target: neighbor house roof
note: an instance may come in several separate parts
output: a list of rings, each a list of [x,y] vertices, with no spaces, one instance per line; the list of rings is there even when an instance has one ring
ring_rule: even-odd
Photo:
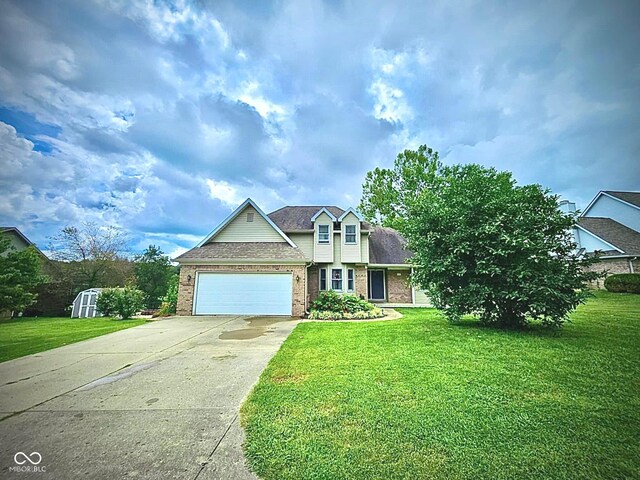
[[[622,191],[603,191],[603,193],[613,196],[619,199],[636,206],[640,208],[640,192]]]
[[[318,212],[324,208],[337,218],[341,217],[346,211],[336,206],[285,206],[267,215],[283,232],[288,232],[304,230],[312,230],[314,227],[312,219]],[[370,224],[366,222],[361,222],[361,226],[362,230],[369,230]]]
[[[411,251],[405,249],[406,241],[399,232],[390,228],[376,226],[371,228],[371,232],[369,236],[369,264],[387,265],[406,264],[412,255]]]
[[[246,260],[283,261],[287,262],[298,261],[305,262],[305,257],[301,250],[296,247],[292,247],[288,244],[283,242],[213,242],[192,249],[177,257],[175,260],[180,262],[199,261],[227,261]]]
[[[578,225],[593,234],[622,251],[626,255],[640,255],[640,233],[617,222],[609,218],[599,217],[580,217],[578,220]],[[603,256],[622,255],[619,251],[613,250],[602,252]]]

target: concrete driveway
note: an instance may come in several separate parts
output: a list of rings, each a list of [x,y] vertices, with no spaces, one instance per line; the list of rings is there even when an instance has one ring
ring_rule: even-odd
[[[158,321],[0,364],[0,478],[131,478],[178,478],[182,479],[255,478],[246,468],[242,451],[243,434],[238,422],[238,409],[268,362],[298,322],[292,318],[215,316],[211,317],[177,317]],[[42,461],[36,466],[20,454],[17,459],[22,465],[17,465],[13,456],[22,451],[37,463],[39,453]]]

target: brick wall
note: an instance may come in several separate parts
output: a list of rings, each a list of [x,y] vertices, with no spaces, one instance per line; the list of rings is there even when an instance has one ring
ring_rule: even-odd
[[[410,272],[410,270],[387,270],[386,274],[387,280],[387,301],[390,303],[412,303],[412,290],[408,283]]]
[[[305,265],[201,265],[197,266],[189,265],[183,265],[180,269],[179,287],[177,307],[177,315],[192,315],[193,307],[194,295],[196,272],[211,272],[215,271],[222,272],[292,272],[293,276],[292,307],[292,316],[303,316],[305,312],[305,302],[306,298],[305,289]],[[300,280],[296,282],[296,276],[299,276]],[[190,274],[191,282],[187,281]]]
[[[625,273],[631,273],[631,271],[628,258],[622,258],[620,259],[604,259],[588,268],[589,271],[596,271],[600,272],[607,271],[607,276],[614,274]],[[604,277],[590,284],[592,288],[604,289]],[[640,273],[640,260],[638,260],[633,262],[633,268],[635,273]]]
[[[362,295],[365,300],[368,299],[368,285],[367,268],[363,266],[356,266],[355,269],[355,292],[358,296]]]
[[[308,294],[309,304],[317,298],[319,291],[319,268],[316,264],[307,268],[307,290]]]

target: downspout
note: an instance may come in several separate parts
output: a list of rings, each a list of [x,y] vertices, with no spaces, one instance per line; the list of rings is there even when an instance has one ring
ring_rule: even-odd
[[[635,261],[639,258],[637,257],[632,257],[634,258],[629,258],[629,265],[630,273],[634,273],[633,261]]]

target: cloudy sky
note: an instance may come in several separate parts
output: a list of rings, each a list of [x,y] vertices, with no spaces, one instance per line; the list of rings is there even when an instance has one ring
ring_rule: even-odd
[[[358,205],[364,173],[376,166],[391,166],[398,151],[425,143],[439,151],[445,163],[475,162],[512,171],[520,183],[540,183],[583,207],[599,189],[640,190],[640,11],[638,1],[405,1],[235,1],[187,2],[92,0],[62,1],[0,0],[0,225],[16,225],[42,248],[59,228],[85,221],[116,225],[131,233],[131,249],[138,252],[151,242],[174,254],[195,244],[246,197],[251,197],[268,212],[286,204],[334,204],[345,207]]]

